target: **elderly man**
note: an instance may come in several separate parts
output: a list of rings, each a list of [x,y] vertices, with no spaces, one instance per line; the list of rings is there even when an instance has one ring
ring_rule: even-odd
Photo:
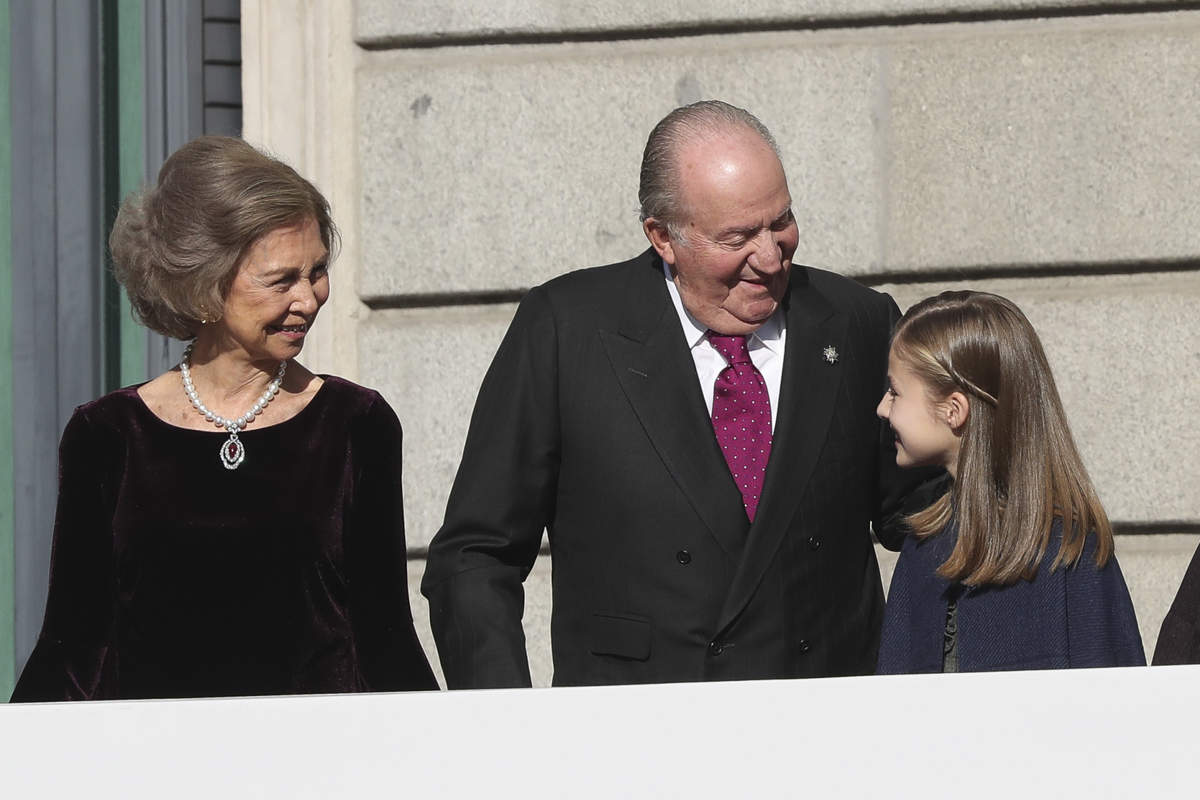
[[[772,136],[752,114],[724,103],[708,101],[674,110],[655,127],[645,148],[639,193],[649,250],[625,263],[573,272],[531,290],[522,302],[481,387],[443,526],[432,543],[423,586],[444,671],[450,688],[528,686],[530,677],[522,627],[523,585],[548,529],[553,569],[552,641],[556,686],[859,674],[874,670],[883,596],[870,531],[896,544],[902,487],[895,473],[893,439],[873,413],[883,390],[889,334],[899,310],[890,298],[832,273],[791,264],[799,235],[786,178]]]

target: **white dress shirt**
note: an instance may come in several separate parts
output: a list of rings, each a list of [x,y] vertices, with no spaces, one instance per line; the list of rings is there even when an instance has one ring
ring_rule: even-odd
[[[693,359],[699,383],[710,417],[712,413],[715,380],[728,364],[707,338],[708,329],[696,321],[683,305],[679,291],[672,278],[669,265],[663,262],[663,269],[669,291]],[[770,404],[772,431],[775,427],[786,338],[786,319],[781,307],[755,332],[747,336],[747,345],[752,362],[762,375],[767,387]]]

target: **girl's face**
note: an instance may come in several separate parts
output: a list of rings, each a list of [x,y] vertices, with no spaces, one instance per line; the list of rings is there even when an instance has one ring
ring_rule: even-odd
[[[943,466],[953,475],[956,469],[960,438],[950,424],[945,405],[936,402],[930,397],[925,383],[892,350],[889,354],[888,371],[889,386],[877,408],[877,415],[888,422],[894,434],[897,454],[897,464],[902,467],[927,466]]]

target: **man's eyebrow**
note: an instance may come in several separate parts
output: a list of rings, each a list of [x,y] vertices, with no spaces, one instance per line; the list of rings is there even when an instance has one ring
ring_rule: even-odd
[[[754,226],[736,227],[732,227],[724,229],[718,234],[718,238],[723,238],[732,235],[750,236],[760,230],[762,226],[752,225]]]
[[[749,226],[737,227],[732,227],[721,230],[718,234],[717,238],[723,238],[732,235],[737,235],[749,237],[761,230],[762,226],[754,225]],[[771,225],[774,225],[783,221],[792,213],[792,207],[789,201],[788,206],[777,216],[772,220]]]

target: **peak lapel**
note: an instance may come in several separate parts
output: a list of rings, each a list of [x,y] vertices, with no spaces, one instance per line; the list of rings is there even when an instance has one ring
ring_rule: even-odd
[[[804,268],[797,265],[793,271],[787,306],[787,333],[776,430],[764,482],[763,496],[755,520],[749,532],[744,556],[722,611],[719,630],[728,626],[745,608],[774,557],[795,514],[802,494],[801,489],[810,479],[825,441],[842,375],[843,364],[836,354],[846,352],[845,342],[848,320],[808,284]]]
[[[618,332],[601,331],[599,335],[618,382],[665,467],[724,551],[733,558],[740,557],[748,525],[741,499],[719,449],[697,380],[695,368],[672,305],[658,259],[654,257],[646,270],[635,273],[629,287],[625,314]]]

